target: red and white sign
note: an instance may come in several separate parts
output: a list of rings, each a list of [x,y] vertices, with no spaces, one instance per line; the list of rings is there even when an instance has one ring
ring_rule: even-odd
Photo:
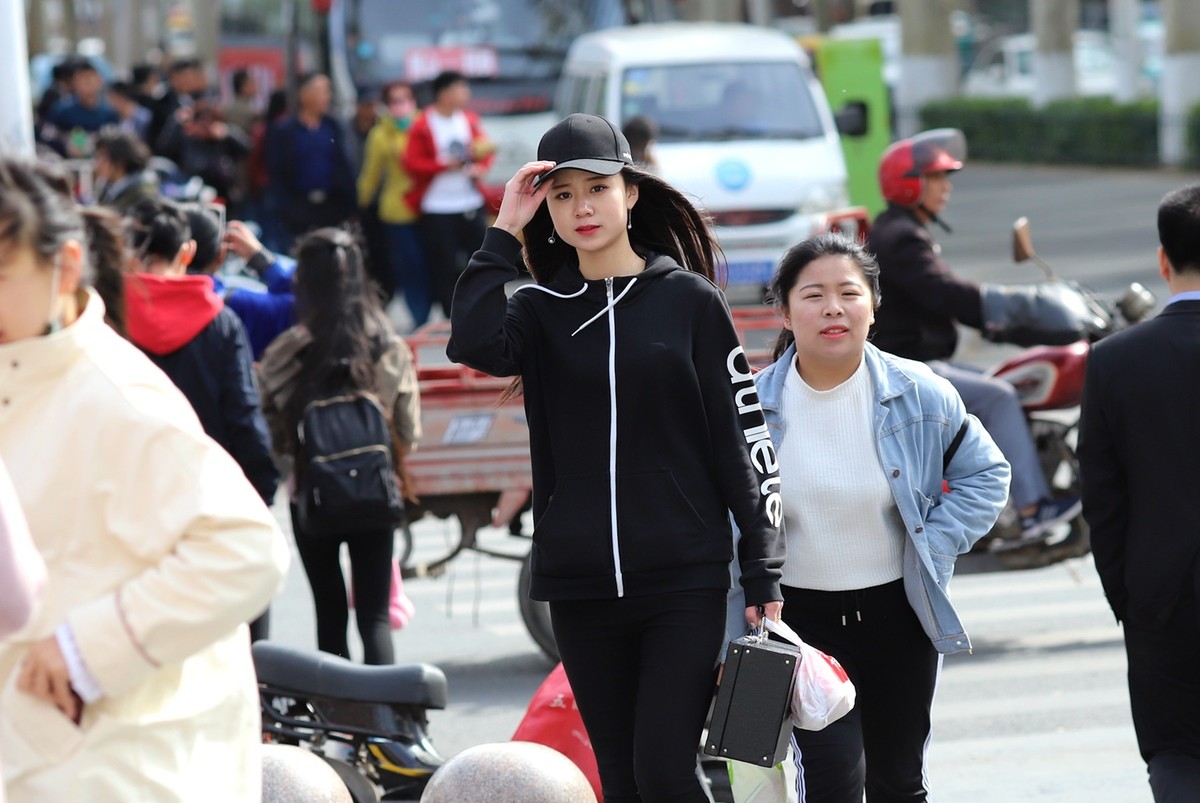
[[[446,71],[456,71],[469,78],[494,77],[499,73],[499,60],[495,48],[482,46],[471,47],[412,47],[405,53],[405,80],[415,83],[431,80],[440,73]]]

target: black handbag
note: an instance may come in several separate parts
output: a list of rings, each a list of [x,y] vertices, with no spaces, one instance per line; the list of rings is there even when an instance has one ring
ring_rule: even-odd
[[[798,659],[798,648],[784,643],[768,641],[765,634],[745,636],[730,642],[720,681],[717,688],[704,752],[709,755],[769,767],[779,764],[786,755],[792,727],[789,709],[793,680]]]

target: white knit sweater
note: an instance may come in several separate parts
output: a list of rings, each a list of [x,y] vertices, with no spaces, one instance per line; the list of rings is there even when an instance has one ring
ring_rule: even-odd
[[[779,454],[787,549],[782,581],[787,586],[819,590],[851,590],[884,584],[902,577],[904,528],[878,455],[874,426],[875,405],[869,371],[864,360],[851,378],[829,391],[815,391],[803,381],[793,366],[784,383],[781,414],[788,423]]]

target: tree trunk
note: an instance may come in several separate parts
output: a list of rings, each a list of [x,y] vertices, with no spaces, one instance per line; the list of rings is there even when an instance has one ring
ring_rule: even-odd
[[[896,99],[897,132],[901,137],[910,136],[920,129],[920,108],[931,101],[953,96],[958,92],[958,65],[954,39],[950,23],[950,14],[956,4],[951,0],[907,0],[899,4],[902,35],[901,77]]]
[[[1079,0],[1031,0],[1030,10],[1036,42],[1033,59],[1033,70],[1035,85],[1032,103],[1038,109],[1054,99],[1074,97],[1076,93],[1073,36],[1079,20]]]
[[[1109,0],[1109,30],[1114,46],[1116,58],[1117,83],[1114,97],[1117,102],[1128,103],[1134,101],[1138,97],[1141,81],[1141,70],[1144,54],[1137,32],[1137,27],[1139,16],[1139,0]]]
[[[1162,4],[1165,39],[1165,54],[1160,91],[1160,156],[1164,164],[1180,165],[1187,161],[1187,125],[1190,111],[1200,100],[1200,82],[1195,77],[1200,74],[1200,4],[1193,0],[1163,0]]]

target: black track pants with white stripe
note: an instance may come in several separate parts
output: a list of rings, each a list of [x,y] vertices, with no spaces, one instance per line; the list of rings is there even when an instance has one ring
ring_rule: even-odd
[[[793,748],[796,760],[798,797],[801,803],[862,803],[865,790],[867,803],[907,803],[927,800],[928,788],[925,765],[930,735],[930,712],[941,661],[906,599],[902,579],[880,586],[850,591],[818,591],[784,587],[783,619],[809,643],[840,660],[856,687],[856,706],[849,714],[819,732],[793,730]]]

